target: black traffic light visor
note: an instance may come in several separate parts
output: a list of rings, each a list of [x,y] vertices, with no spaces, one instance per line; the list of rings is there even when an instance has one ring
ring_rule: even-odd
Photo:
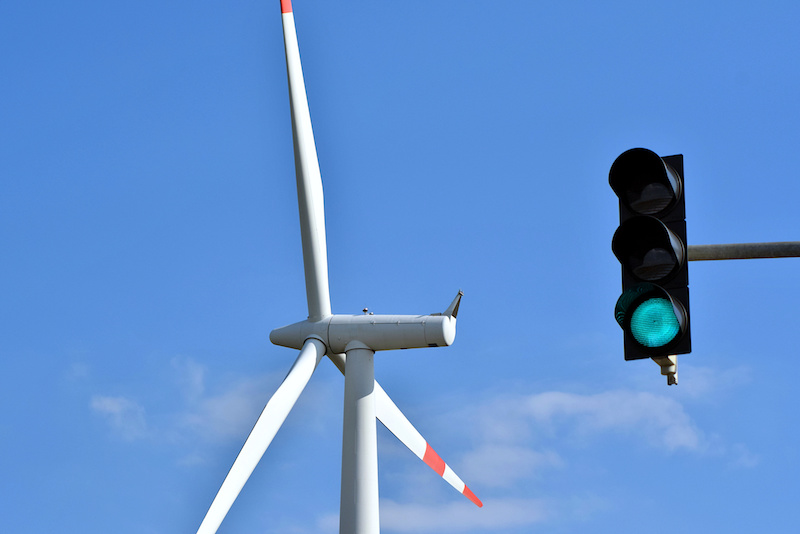
[[[614,234],[612,241],[612,250],[626,271],[636,279],[643,282],[663,283],[669,280],[685,265],[687,258],[685,247],[679,237],[674,233],[660,220],[651,216],[637,216],[624,221]]]
[[[671,209],[682,195],[682,182],[675,170],[667,164],[655,153],[645,148],[634,148],[623,153],[613,163],[609,173],[609,184],[624,206],[635,215],[657,215]]]

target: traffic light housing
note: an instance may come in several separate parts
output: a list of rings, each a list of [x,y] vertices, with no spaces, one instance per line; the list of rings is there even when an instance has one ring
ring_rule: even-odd
[[[689,310],[688,265],[682,155],[660,157],[652,151],[642,148],[634,148],[623,153],[614,162],[609,173],[609,183],[619,199],[620,225],[612,239],[612,250],[622,266],[622,293],[615,307],[615,318],[624,332],[624,351],[626,360],[660,357],[691,352]]]

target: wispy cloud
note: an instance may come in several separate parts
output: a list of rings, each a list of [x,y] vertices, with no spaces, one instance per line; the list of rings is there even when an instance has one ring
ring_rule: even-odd
[[[629,389],[585,393],[558,391],[499,395],[470,410],[459,408],[445,415],[445,435],[456,437],[469,427],[469,439],[450,449],[452,456],[445,458],[485,503],[481,509],[454,494],[443,484],[438,485],[420,477],[434,477],[428,470],[397,471],[397,476],[409,478],[398,486],[401,491],[381,500],[381,529],[398,533],[523,531],[534,527],[595,520],[617,506],[601,493],[577,495],[553,485],[553,477],[575,477],[571,463],[581,464],[588,449],[602,450],[603,442],[624,436],[631,447],[649,448],[664,454],[701,454],[727,458],[732,468],[751,468],[760,460],[743,445],[724,444],[720,437],[702,431],[677,396]],[[92,412],[105,418],[115,434],[126,440],[169,436],[184,444],[189,440],[197,442],[178,462],[184,466],[202,465],[207,459],[203,444],[244,438],[279,381],[279,375],[228,376],[223,383],[210,381],[205,367],[191,358],[172,359],[173,379],[182,394],[167,416],[155,417],[157,429],[148,424],[143,406],[128,397],[95,395],[90,402]],[[337,532],[338,515],[325,515],[316,520],[316,532]],[[706,391],[719,390],[710,375],[700,389]],[[415,461],[407,455],[396,455],[400,461]],[[683,399],[688,402],[698,397],[690,394]],[[314,406],[321,405],[320,399],[312,399]],[[313,423],[304,419],[304,428]],[[448,455],[445,443],[441,451]]]
[[[690,365],[684,365],[679,359],[679,367],[685,378],[681,381],[680,392],[683,397],[694,399],[717,398],[722,394],[729,394],[752,381],[752,370],[749,366],[741,365],[720,369]]]
[[[737,468],[743,468],[747,469],[756,467],[760,464],[761,460],[760,456],[751,452],[745,445],[738,443],[731,446],[729,454],[732,459],[730,463],[731,466]]]
[[[233,382],[224,390],[212,395],[206,395],[193,400],[181,417],[181,426],[210,441],[229,439],[233,437],[240,438],[252,427],[269,397],[270,390],[275,378],[266,376],[263,377],[242,378]]]
[[[206,368],[189,358],[173,359],[172,366],[176,373],[176,380],[183,392],[183,405],[175,417],[179,433],[208,441],[217,442],[233,439],[239,440],[246,436],[256,422],[261,412],[280,384],[285,371],[245,376],[228,376],[222,381],[209,381]],[[330,392],[318,380],[314,386],[304,390],[293,410],[301,410],[303,405],[314,405],[314,411],[303,420],[303,429],[321,432],[328,429],[324,425],[326,410],[339,408],[341,400],[330,398]]]
[[[545,522],[555,511],[555,504],[543,499],[530,499],[510,498],[487,501],[482,509],[466,502],[455,502],[440,504],[401,503],[390,499],[380,499],[380,522],[382,531],[404,533],[445,533],[449,532],[494,531],[515,528],[526,527]],[[317,521],[317,531],[329,533],[338,532],[339,520],[338,515],[328,513]]]
[[[176,373],[176,377],[185,398],[190,401],[200,398],[205,391],[205,383],[206,367],[187,357],[176,357],[171,360],[171,364]]]
[[[679,402],[669,397],[643,392],[621,390],[590,394],[580,394],[554,391],[530,395],[497,398],[481,409],[478,415],[484,439],[487,443],[508,444],[540,442],[547,438],[580,438],[584,440],[597,439],[604,435],[620,433],[640,438],[651,446],[669,451],[682,450],[701,451],[706,445],[702,432],[698,429]]]
[[[759,459],[743,445],[725,445],[717,436],[706,437],[681,402],[673,396],[643,391],[624,389],[589,393],[550,391],[532,394],[500,395],[487,400],[481,408],[447,413],[447,429],[466,423],[455,435],[469,427],[470,439],[454,450],[462,452],[446,459],[486,504],[481,510],[462,498],[440,498],[448,488],[431,484],[433,489],[403,493],[408,499],[395,495],[381,500],[381,521],[384,531],[401,533],[495,531],[522,529],[538,525],[591,520],[612,506],[600,495],[574,495],[560,491],[558,496],[539,492],[550,485],[549,476],[570,476],[570,463],[590,447],[595,448],[607,440],[624,436],[627,443],[669,454],[687,453],[728,456],[732,467],[753,467]],[[190,358],[173,358],[174,381],[183,395],[170,416],[154,419],[170,426],[157,429],[149,428],[142,405],[126,397],[95,395],[91,401],[91,411],[105,418],[115,433],[126,440],[169,435],[184,443],[189,439],[201,443],[243,438],[251,427],[281,378],[274,375],[227,377],[224,383],[209,383],[205,367]],[[193,447],[180,461],[181,465],[198,465],[206,461],[203,447]],[[321,531],[336,532],[339,517],[320,517],[317,526]],[[714,389],[712,378],[702,389]],[[434,476],[425,471],[418,476]],[[409,462],[407,455],[397,457]]]
[[[198,438],[212,442],[245,436],[253,425],[276,383],[276,376],[265,375],[229,378],[223,386],[217,384],[213,393],[209,393],[206,381],[206,368],[190,358],[172,358],[173,378],[181,393],[179,401],[167,407],[160,403],[150,423],[143,405],[127,397],[96,394],[90,400],[90,410],[105,419],[115,435],[127,440],[148,439],[180,442],[193,441]],[[185,462],[198,463],[199,456]]]
[[[89,365],[83,362],[72,362],[67,371],[66,376],[67,380],[72,381],[80,381],[85,380],[90,377],[90,369]]]
[[[585,395],[560,392],[550,392],[530,396],[524,399],[521,405],[521,413],[539,424],[559,425],[566,431],[576,435],[588,436],[611,432],[628,434],[640,437],[655,447],[673,451],[678,449],[699,450],[705,446],[703,436],[679,402],[669,397],[645,392],[629,391],[612,391],[595,394]]]
[[[444,504],[405,504],[383,499],[381,503],[380,515],[382,528],[387,531],[411,533],[434,532],[465,532],[490,529],[494,531],[512,528],[528,526],[543,522],[548,519],[552,506],[542,499],[499,499],[486,502],[483,508],[478,508],[467,502],[456,502]]]
[[[720,450],[697,425],[681,402],[669,396],[634,390],[613,390],[586,394],[558,391],[531,394],[501,395],[487,401],[481,408],[440,415],[448,421],[444,425],[456,436],[469,427],[469,440],[460,439],[462,454],[445,458],[484,501],[484,507],[480,509],[454,495],[445,498],[447,488],[429,482],[430,473],[412,470],[400,487],[415,487],[414,491],[400,490],[408,498],[382,498],[380,512],[383,531],[403,533],[442,532],[478,532],[517,531],[540,525],[590,521],[614,507],[602,494],[573,494],[560,488],[546,498],[522,498],[554,487],[550,477],[575,477],[569,472],[571,460],[581,464],[587,449],[598,450],[603,442],[623,436],[632,447],[648,448],[667,454],[717,454]],[[319,524],[334,532],[332,516]],[[739,454],[744,463],[751,459],[745,454]]]
[[[131,399],[119,396],[114,397],[108,396],[94,395],[90,402],[90,409],[95,413],[105,418],[116,435],[126,440],[133,440],[145,437],[148,431],[145,416],[144,408]]]
[[[183,403],[171,420],[176,421],[176,427],[170,430],[170,434],[176,434],[185,439],[195,439],[199,437],[206,441],[218,442],[234,438],[241,439],[252,427],[277,383],[277,377],[269,374],[265,375],[228,377],[223,384],[207,384],[207,368],[189,357],[176,357],[171,360],[175,380],[181,391]]]
[[[466,466],[470,476],[470,484],[482,487],[501,487],[511,485],[521,480],[528,480],[547,468],[557,468],[562,466],[564,462],[558,453],[551,451],[540,452],[521,444],[483,444],[465,454],[461,462]]]

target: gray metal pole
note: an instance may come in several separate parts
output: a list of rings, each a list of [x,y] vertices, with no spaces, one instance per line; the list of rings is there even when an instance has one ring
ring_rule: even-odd
[[[713,245],[688,245],[688,261],[725,260],[738,259],[776,258],[791,257],[800,257],[800,242],[772,242],[766,243],[721,244]]]

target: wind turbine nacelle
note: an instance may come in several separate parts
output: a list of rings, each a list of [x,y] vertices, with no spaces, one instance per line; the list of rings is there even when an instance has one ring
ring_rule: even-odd
[[[301,348],[306,339],[313,337],[321,340],[331,353],[344,353],[354,343],[362,344],[374,351],[447,346],[454,342],[456,331],[456,318],[449,315],[334,315],[320,321],[314,322],[304,321],[273,330],[270,334],[271,342],[278,345],[297,349]]]
[[[425,315],[421,316],[401,315],[335,315],[330,320],[327,344],[332,351],[342,353],[351,341],[361,342],[374,351],[445,346],[449,346],[454,342],[456,331],[456,319],[443,315]]]

